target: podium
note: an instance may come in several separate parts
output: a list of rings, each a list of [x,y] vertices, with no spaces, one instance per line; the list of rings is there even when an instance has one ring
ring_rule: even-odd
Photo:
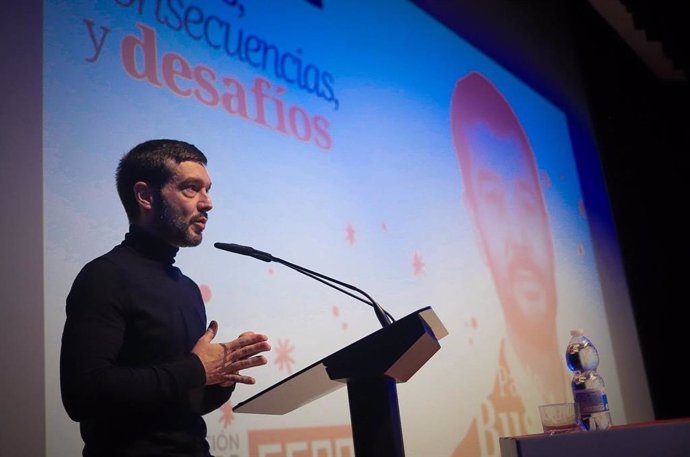
[[[425,307],[410,314],[386,327],[368,335],[294,374],[235,406],[233,412],[246,413],[282,415],[347,385],[349,406],[355,454],[362,457],[375,456],[404,457],[404,448],[397,395],[396,383],[407,382],[440,348],[439,340],[449,334],[430,306]]]

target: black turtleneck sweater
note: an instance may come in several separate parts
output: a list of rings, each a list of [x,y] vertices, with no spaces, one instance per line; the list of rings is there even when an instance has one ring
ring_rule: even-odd
[[[206,314],[199,288],[173,264],[177,249],[133,225],[122,243],[106,254],[88,263],[76,277],[66,302],[66,321],[63,334],[60,361],[61,394],[66,411],[72,419],[79,422],[84,444],[83,456],[210,456],[203,415],[217,408],[229,399],[232,389],[216,386],[206,387],[203,364],[191,350],[206,329]]]

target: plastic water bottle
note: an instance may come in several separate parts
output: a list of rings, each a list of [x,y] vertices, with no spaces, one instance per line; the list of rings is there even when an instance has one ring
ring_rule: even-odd
[[[565,355],[568,368],[573,372],[571,385],[575,402],[578,406],[581,419],[581,427],[585,430],[601,430],[610,428],[611,420],[607,397],[603,378],[596,372],[599,362],[599,357],[597,349],[585,335],[582,329],[575,329],[570,332],[571,338],[567,346]]]

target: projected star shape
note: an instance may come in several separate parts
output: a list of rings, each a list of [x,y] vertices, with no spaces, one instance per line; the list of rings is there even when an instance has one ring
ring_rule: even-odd
[[[352,224],[348,223],[345,229],[346,233],[346,239],[349,245],[352,246],[354,245],[356,241],[356,237],[355,230]]]
[[[277,356],[274,362],[277,364],[280,371],[287,370],[290,375],[292,372],[292,366],[294,365],[294,361],[290,355],[294,350],[294,346],[290,344],[288,339],[278,339],[278,343],[275,349]]]
[[[416,276],[420,276],[425,274],[425,264],[423,261],[422,256],[417,253],[415,253],[413,257],[412,265],[413,269],[413,274]]]
[[[340,318],[340,311],[338,307],[337,306],[333,306],[332,309],[332,313],[335,318],[338,319]],[[348,328],[348,323],[345,321],[343,321],[342,320],[341,325],[342,330],[347,330]]]
[[[219,408],[221,415],[218,420],[218,422],[223,424],[224,429],[228,427],[233,421],[235,416],[232,410],[232,405],[230,401],[229,401]]]

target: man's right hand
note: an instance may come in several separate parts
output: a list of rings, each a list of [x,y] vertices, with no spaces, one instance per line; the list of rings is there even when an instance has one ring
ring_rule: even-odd
[[[218,331],[218,323],[212,320],[207,330],[197,342],[192,351],[202,361],[206,374],[206,385],[220,384],[227,387],[236,383],[255,384],[255,379],[250,376],[240,375],[238,371],[253,367],[267,364],[266,356],[258,355],[262,352],[270,351],[271,347],[266,335],[250,332],[244,332],[237,339],[223,343],[211,343]]]

